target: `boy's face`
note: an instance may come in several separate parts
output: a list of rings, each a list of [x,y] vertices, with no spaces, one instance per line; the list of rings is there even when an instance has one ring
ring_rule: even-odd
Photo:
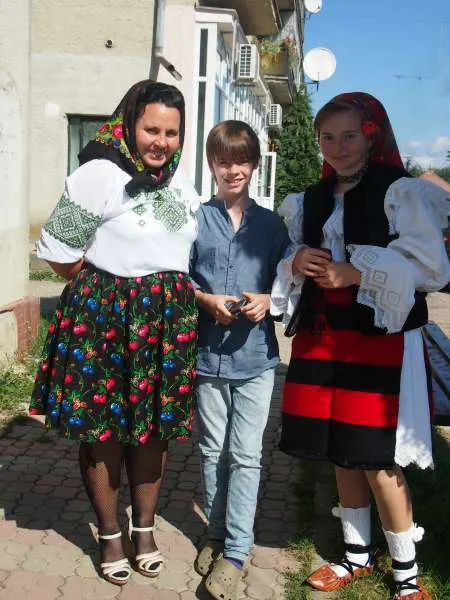
[[[242,195],[242,193],[247,193],[255,166],[250,162],[235,162],[231,160],[221,159],[217,159],[212,162],[211,167],[217,183],[218,189],[218,195],[225,198],[229,198]]]

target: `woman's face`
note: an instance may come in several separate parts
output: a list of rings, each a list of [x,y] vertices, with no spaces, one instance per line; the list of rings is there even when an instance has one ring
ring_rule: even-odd
[[[337,173],[343,175],[351,175],[359,170],[367,161],[370,151],[371,143],[363,134],[361,130],[361,117],[354,111],[350,110],[332,115],[324,120],[321,126],[319,136],[319,143],[324,158]]]
[[[136,144],[138,152],[145,166],[151,168],[159,168],[169,161],[173,155],[180,146],[180,131],[181,119],[180,112],[175,108],[171,108],[159,103],[146,104],[143,114],[136,120]]]

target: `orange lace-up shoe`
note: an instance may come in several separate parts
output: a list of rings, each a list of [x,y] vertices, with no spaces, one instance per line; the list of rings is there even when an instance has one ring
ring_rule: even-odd
[[[351,562],[345,557],[340,562],[336,564],[345,568],[349,572],[342,576],[337,575],[329,563],[324,565],[315,571],[307,578],[306,582],[312,587],[317,590],[328,592],[339,590],[355,578],[367,576],[373,573],[374,567],[373,557],[371,555],[366,564],[362,565]]]
[[[404,581],[395,583],[396,588],[395,593],[393,600],[432,600],[432,598],[428,591],[424,588],[422,582],[419,580],[417,580],[417,584],[410,582],[417,577],[416,576],[405,579]],[[411,590],[411,593],[401,596],[399,593],[406,590]]]

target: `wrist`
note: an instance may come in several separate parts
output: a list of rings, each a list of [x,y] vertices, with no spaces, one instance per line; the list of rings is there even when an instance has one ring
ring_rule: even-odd
[[[304,247],[299,250],[296,253],[292,261],[291,269],[292,273],[293,276],[298,275],[302,273],[301,268],[297,263],[300,260],[303,253],[306,249],[308,247]]]
[[[201,290],[196,290],[195,293],[195,298],[198,304],[203,308],[208,308],[209,303],[208,301],[210,296],[211,295]]]
[[[353,269],[353,284],[357,286],[360,286],[361,282],[361,272],[352,265]]]

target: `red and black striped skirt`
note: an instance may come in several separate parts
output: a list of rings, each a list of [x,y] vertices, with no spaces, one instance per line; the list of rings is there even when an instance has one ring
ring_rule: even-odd
[[[394,463],[395,445],[404,344],[403,334],[380,335],[365,335],[356,330],[331,329],[325,321],[323,331],[317,334],[308,330],[298,331],[293,340],[291,358],[285,383],[282,412],[282,430],[280,448],[284,452],[301,457],[328,460],[337,465],[348,468],[377,469],[393,468]],[[345,302],[345,290],[326,293],[326,302]]]

